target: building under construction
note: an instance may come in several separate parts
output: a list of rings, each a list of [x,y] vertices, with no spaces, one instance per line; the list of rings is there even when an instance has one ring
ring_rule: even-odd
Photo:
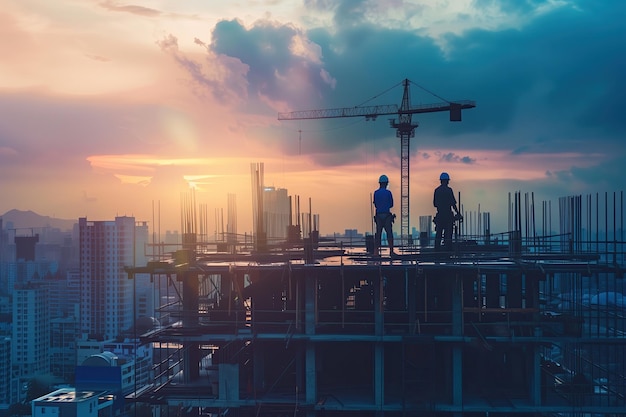
[[[188,231],[181,250],[143,266],[128,269],[129,277],[148,272],[161,302],[155,313],[160,325],[140,336],[141,342],[154,346],[153,383],[138,388],[126,399],[149,405],[161,416],[434,416],[487,415],[608,416],[626,415],[625,263],[622,192],[560,198],[557,209],[544,202],[538,211],[529,196],[517,193],[510,198],[509,229],[501,234],[491,233],[486,213],[465,213],[465,223],[457,223],[456,241],[446,252],[435,252],[429,234],[412,245],[405,244],[396,258],[374,255],[366,240],[349,246],[306,236],[291,246],[263,246],[263,250],[228,247],[225,251],[208,250]],[[475,227],[467,226],[472,217]]]

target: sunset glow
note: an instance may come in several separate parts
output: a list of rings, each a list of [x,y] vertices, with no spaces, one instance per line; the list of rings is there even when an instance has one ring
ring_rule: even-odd
[[[383,8],[378,2],[237,2],[152,2],[10,0],[0,13],[0,53],[7,57],[0,70],[0,183],[5,196],[0,202],[0,214],[15,208],[68,219],[83,217],[106,220],[123,213],[152,222],[154,201],[161,205],[160,229],[177,229],[180,222],[180,194],[195,190],[197,201],[215,210],[226,207],[228,193],[237,194],[238,223],[242,233],[252,230],[250,163],[265,163],[265,185],[283,188],[307,201],[320,216],[321,234],[371,228],[371,194],[381,173],[387,174],[400,211],[400,144],[385,115],[372,122],[358,119],[278,121],[277,112],[401,103],[402,90],[394,87],[405,78],[412,80],[412,104],[461,99],[475,100],[478,107],[463,112],[463,122],[451,124],[446,113],[413,116],[419,126],[411,142],[410,171],[411,226],[418,226],[418,216],[432,214],[432,193],[441,170],[451,173],[453,189],[462,195],[464,208],[491,211],[496,224],[505,228],[508,192],[535,192],[538,198],[555,199],[561,196],[624,189],[625,125],[620,106],[625,91],[623,47],[626,31],[620,21],[626,6],[614,1],[604,5],[584,1],[532,2],[507,7],[505,2],[392,1]]]

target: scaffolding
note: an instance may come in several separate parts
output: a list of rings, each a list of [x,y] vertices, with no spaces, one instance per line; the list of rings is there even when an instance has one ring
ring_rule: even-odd
[[[155,313],[162,325],[140,336],[142,343],[152,343],[155,353],[153,382],[126,397],[158,408],[161,416],[412,416],[491,415],[626,416],[626,363],[623,204],[622,194],[566,197],[559,200],[556,232],[552,230],[551,205],[542,202],[541,227],[536,227],[533,198],[516,193],[510,197],[509,230],[499,236],[483,232],[490,219],[480,212],[471,238],[460,229],[454,247],[439,253],[427,245],[393,259],[370,255],[359,245],[337,248],[322,242],[317,249],[283,250],[272,254],[240,253],[235,257],[197,252],[188,248],[176,252],[170,260],[150,262],[146,266],[128,269],[130,279],[137,273],[149,273],[162,303]]]

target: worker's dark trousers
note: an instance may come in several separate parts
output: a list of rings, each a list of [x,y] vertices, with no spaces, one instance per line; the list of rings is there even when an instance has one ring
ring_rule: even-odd
[[[393,215],[390,213],[380,213],[375,216],[376,229],[375,240],[375,247],[376,252],[379,252],[381,247],[382,231],[385,230],[387,237],[387,241],[389,246],[392,251],[393,249],[393,233],[392,229],[393,219]]]
[[[452,245],[452,238],[454,218],[451,212],[449,216],[438,212],[437,217],[435,243],[435,249],[440,251],[441,247],[442,237],[444,245],[449,249],[450,249]]]

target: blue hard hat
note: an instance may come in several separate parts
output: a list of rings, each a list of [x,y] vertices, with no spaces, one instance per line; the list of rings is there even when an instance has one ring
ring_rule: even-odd
[[[440,176],[440,180],[450,180],[450,177],[448,173],[444,172],[442,172]]]
[[[388,177],[384,174],[379,177],[379,183],[387,183],[389,182]]]

